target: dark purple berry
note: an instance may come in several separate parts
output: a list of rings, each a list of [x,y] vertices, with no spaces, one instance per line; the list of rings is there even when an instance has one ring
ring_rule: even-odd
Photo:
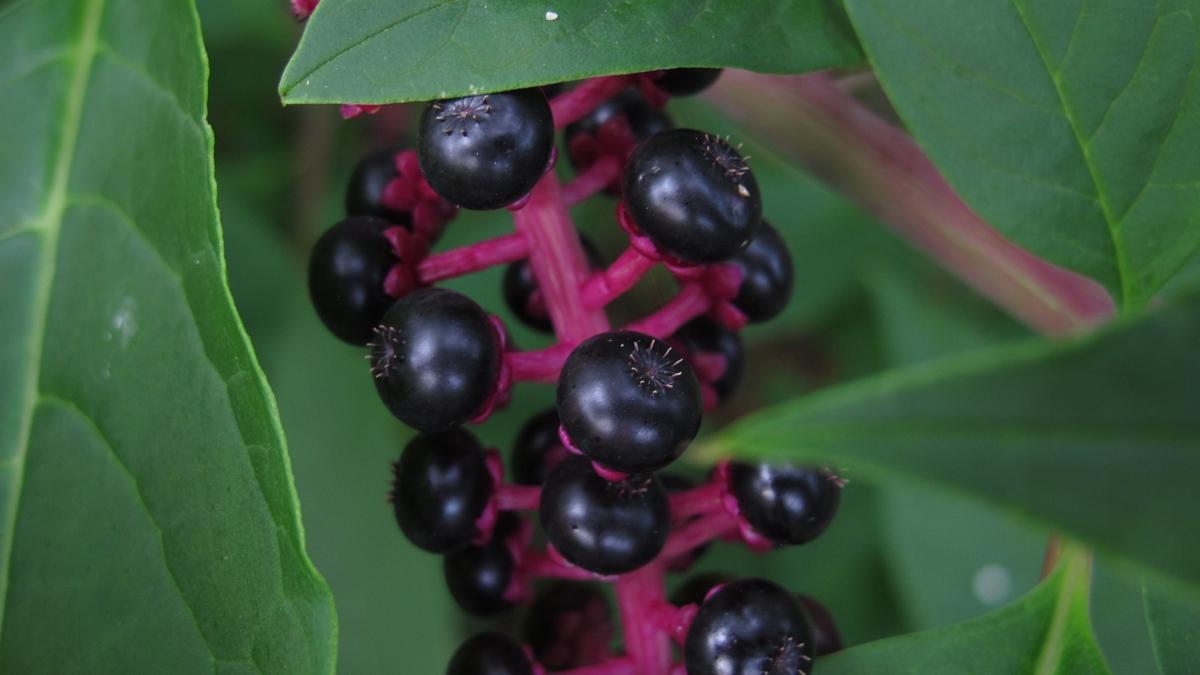
[[[446,675],[533,675],[533,668],[526,653],[519,644],[504,634],[496,632],[486,632],[474,635],[463,643],[455,652],[446,671]]]
[[[791,297],[793,289],[793,269],[791,257],[784,241],[775,228],[765,221],[748,246],[729,261],[742,271],[742,280],[739,292],[733,303],[753,323],[766,321],[778,315],[785,308]]]
[[[689,129],[677,129],[657,134],[641,144],[634,153],[625,170],[623,188],[626,209],[633,221],[664,253],[687,262],[708,264],[729,259],[748,244],[760,226],[762,206],[757,182],[742,156],[725,141],[716,136]]]
[[[392,496],[395,517],[401,529],[411,542],[420,548],[439,554],[449,553],[466,547],[478,534],[476,522],[485,508],[493,490],[492,477],[486,465],[484,451],[473,435],[461,428],[447,431],[420,434],[409,442],[394,467],[394,485]]]
[[[654,80],[654,84],[663,91],[675,96],[689,96],[699,93],[714,83],[721,76],[722,68],[678,68],[667,70]]]
[[[729,472],[730,490],[735,497],[741,514],[756,531],[780,545],[795,545],[809,542],[824,531],[836,513],[840,497],[840,489],[837,477],[822,469],[781,464],[751,464],[736,462],[730,464]]]
[[[621,481],[611,481],[596,475],[587,459],[573,456],[563,460],[550,475],[543,489],[539,509],[539,518],[547,539],[566,560],[583,569],[606,575],[626,573],[640,567],[654,558],[665,544],[669,530],[669,505],[666,491],[656,477],[642,473]]]
[[[553,333],[553,326],[544,299],[528,261],[522,260],[511,264],[506,268],[502,285],[502,293],[506,304],[515,316],[530,328],[546,333]],[[602,269],[604,265],[603,258],[593,244],[585,236],[580,238],[590,270]]]
[[[537,661],[550,670],[557,671],[593,664],[609,658],[613,631],[611,611],[604,595],[594,585],[575,582],[555,582],[539,592],[529,609],[524,628],[526,638]]]
[[[812,628],[816,656],[821,656],[840,651],[843,647],[843,642],[832,615],[826,607],[810,596],[802,594],[797,594],[797,598],[809,619],[809,623]]]
[[[336,224],[324,233],[313,248],[309,261],[308,280],[311,301],[320,319],[335,336],[349,343],[363,345],[371,339],[372,331],[395,299],[384,292],[384,282],[390,269],[397,261],[390,244],[382,233],[394,224],[372,217],[351,217]]]
[[[515,565],[508,543],[508,537],[514,533],[519,525],[519,518],[513,513],[504,513],[499,518],[492,539],[482,546],[471,546],[448,555],[443,560],[443,570],[445,579],[452,596],[464,611],[477,616],[488,616],[511,608],[514,604],[504,596],[511,582]]]
[[[716,586],[727,583],[733,579],[729,575],[717,572],[711,572],[694,575],[690,577],[677,587],[670,596],[671,603],[680,606],[691,604],[701,605],[708,593]]]
[[[351,215],[374,216],[405,227],[411,225],[411,214],[385,205],[383,199],[388,184],[399,175],[395,162],[395,150],[381,150],[369,154],[358,162],[348,183],[345,198],[346,212]]]
[[[699,317],[687,323],[672,337],[685,351],[690,360],[701,355],[718,355],[724,358],[724,371],[712,384],[720,400],[724,401],[728,399],[740,381],[743,373],[745,361],[745,352],[743,343],[738,333],[731,331],[721,324],[706,317]]]
[[[430,102],[425,108],[420,122],[418,146],[420,166],[430,186],[449,201],[466,208],[481,210],[500,208],[512,203],[530,191],[547,169],[554,144],[554,129],[550,108],[543,93],[535,88]]]
[[[559,434],[560,423],[557,412],[553,407],[531,418],[520,430],[514,445],[511,460],[514,481],[520,485],[541,486],[552,470],[566,455],[566,451],[562,446]]]
[[[602,155],[615,155],[622,160],[637,144],[660,132],[674,128],[674,123],[662,110],[649,104],[635,88],[628,88],[600,105],[578,121],[567,126],[563,134],[568,156],[573,166],[580,171],[588,168]],[[605,190],[610,194],[619,196],[620,182],[619,178]]]
[[[397,301],[385,314],[373,337],[371,360],[377,390],[390,411],[403,422],[422,431],[442,430],[460,424],[473,416],[493,392],[497,381],[500,356],[496,333],[488,317],[478,305],[462,294],[444,289],[430,288],[417,291]]]
[[[725,584],[702,604],[688,632],[684,647],[685,663],[688,675],[719,675],[808,674],[811,670],[814,653],[812,631],[799,603],[790,593],[771,582],[759,579],[744,579]]]
[[[558,415],[573,444],[591,459],[607,468],[626,473],[655,470],[667,465],[681,455],[700,427],[702,405],[699,384],[691,367],[679,352],[669,347],[664,341],[633,331],[617,331],[597,335],[579,344],[568,357],[561,371],[556,396]]]

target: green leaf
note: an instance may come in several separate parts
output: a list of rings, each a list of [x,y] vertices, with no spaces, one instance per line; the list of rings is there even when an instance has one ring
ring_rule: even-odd
[[[940,0],[846,0],[847,10],[882,84],[909,129],[959,193],[984,218],[1019,243],[1050,260],[1093,277],[1107,286],[1121,303],[1143,305],[1200,244],[1200,162],[1195,161],[1195,149],[1200,143],[1200,3],[1195,0],[1124,0],[1041,2],[1026,0],[980,0],[948,6]]]
[[[1068,548],[1054,573],[1022,599],[984,616],[960,624],[880,641],[835,654],[820,660],[819,669],[822,675],[847,675],[883,673],[1005,675],[1015,673],[1079,675],[1109,673],[1092,634],[1088,616],[1088,596],[1090,561],[1086,552],[1076,548]]]
[[[729,66],[769,72],[800,72],[859,63],[862,57],[839,4],[830,0],[724,0],[714,3],[674,0],[631,2],[609,0],[508,1],[490,4],[460,0],[326,0],[309,19],[302,41],[283,74],[279,89],[285,103],[381,103],[425,100],[482,91],[496,91],[612,73],[628,73],[683,66]]]
[[[1151,580],[1145,580],[1143,586],[1146,619],[1149,626],[1159,670],[1163,675],[1186,675],[1194,672],[1200,660],[1200,603],[1183,598]]]
[[[846,385],[764,411],[726,429],[699,454],[821,459],[873,480],[902,480],[970,495],[1010,509],[1036,522],[1091,542],[1106,552],[1200,587],[1200,541],[1185,514],[1200,512],[1200,493],[1190,488],[1191,476],[1200,475],[1200,420],[1195,411],[1200,394],[1200,360],[1194,358],[1195,345],[1200,342],[1200,301],[1193,297],[1188,301],[1062,344],[1038,340],[970,353]]]
[[[229,298],[214,194],[211,133],[205,121],[207,66],[192,2],[144,0],[25,0],[0,9],[0,120],[0,148],[0,374],[0,672],[330,672],[334,662],[335,618],[328,588],[307,559],[287,455],[273,400]]]

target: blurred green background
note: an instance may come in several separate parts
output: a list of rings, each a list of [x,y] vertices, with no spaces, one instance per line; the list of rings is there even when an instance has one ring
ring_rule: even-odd
[[[454,647],[475,625],[456,609],[442,583],[440,560],[409,545],[394,525],[386,500],[390,466],[410,433],[379,404],[360,353],[326,334],[307,303],[304,268],[307,251],[320,232],[340,217],[343,188],[355,159],[374,147],[411,144],[411,109],[401,108],[344,122],[333,107],[281,108],[275,91],[279,76],[300,32],[282,0],[247,4],[238,0],[199,0],[211,66],[210,117],[216,136],[219,198],[234,296],[282,411],[311,555],[333,588],[339,616],[339,667],[347,673],[440,672]],[[708,431],[761,406],[876,371],[1020,336],[1024,330],[927,262],[850,204],[771,152],[772,139],[753,137],[697,100],[670,109],[679,124],[727,134],[745,145],[764,195],[766,215],[786,236],[797,270],[796,296],[784,317],[745,332],[750,350],[746,380],[736,398],[705,421]],[[838,519],[825,536],[809,546],[759,556],[718,543],[698,565],[697,570],[726,570],[742,575],[765,575],[822,600],[833,612],[848,644],[967,619],[1016,598],[1037,582],[1045,537],[978,505],[946,495],[872,486],[851,475]],[[1139,591],[1101,567],[1093,591],[1093,616],[1103,648],[1117,674],[1153,672]],[[476,431],[485,442],[504,450],[526,419],[552,402],[552,390],[544,385],[520,385],[510,406]],[[614,202],[601,198],[576,210],[577,221],[611,258],[624,244],[613,220]],[[452,223],[441,245],[448,247],[503,233],[511,225],[506,213],[467,213]],[[503,317],[498,269],[450,283]],[[670,278],[651,276],[617,312],[644,313],[670,290]],[[546,339],[509,322],[515,341],[524,348],[545,344]]]

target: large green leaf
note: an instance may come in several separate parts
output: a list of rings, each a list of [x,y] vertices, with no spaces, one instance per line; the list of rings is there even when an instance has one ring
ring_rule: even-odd
[[[1034,252],[1102,281],[1124,304],[1142,305],[1200,245],[1200,167],[1195,150],[1200,144],[1200,3],[1195,0],[1065,0],[1061,1],[995,0],[949,3],[942,0],[847,0],[846,6],[866,52],[888,94],[909,129],[965,200],[994,226]]]
[[[191,2],[148,0],[25,0],[0,9],[0,120],[0,374],[0,581],[3,585],[0,672],[328,672],[333,668],[335,628],[331,595],[306,556],[288,461],[275,407],[228,295],[214,192],[211,133],[205,121],[207,67]]]
[[[770,72],[799,72],[858,63],[862,58],[839,3],[832,0],[722,0],[700,3],[690,0],[657,0],[653,2],[629,2],[622,0],[559,0],[552,2],[513,0],[489,4],[462,0],[324,0],[309,20],[302,41],[282,77],[280,91],[285,103],[389,102],[423,100],[485,90],[494,91],[613,73],[627,73],[682,66],[731,66]]]
[[[881,673],[1007,675],[1022,673],[1037,675],[1069,675],[1102,674],[1110,672],[1095,642],[1088,616],[1089,560],[1085,552],[1069,547],[1056,571],[1040,585],[1020,600],[991,613],[964,623],[876,642],[822,658],[818,667],[822,675],[848,675]]]
[[[1145,616],[1150,629],[1159,671],[1164,675],[1183,675],[1194,673],[1200,661],[1200,602],[1181,597],[1148,579],[1143,585]]]
[[[972,495],[1096,544],[1104,551],[1200,587],[1200,544],[1191,521],[1178,515],[1200,512],[1200,493],[1190,488],[1192,477],[1200,474],[1200,417],[1195,413],[1200,394],[1200,361],[1192,356],[1200,337],[1200,303],[1194,295],[1191,300],[1065,343],[1035,341],[981,351],[875,377],[769,409],[731,427],[711,441],[707,453],[780,458],[815,458],[849,468],[849,474],[880,480],[903,479],[923,485]]]

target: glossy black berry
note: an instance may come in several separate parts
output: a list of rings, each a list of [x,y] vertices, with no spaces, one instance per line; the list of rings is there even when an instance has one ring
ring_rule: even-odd
[[[689,96],[699,93],[714,83],[721,76],[722,68],[677,68],[668,70],[654,80],[654,84],[660,89],[674,96]]]
[[[446,556],[443,560],[443,572],[447,586],[457,603],[464,611],[477,616],[488,616],[511,608],[514,604],[504,596],[512,580],[515,564],[510,551],[508,539],[518,527],[518,517],[511,513],[504,513],[499,518],[491,540],[482,546],[471,546]]]
[[[716,586],[727,583],[733,579],[729,575],[717,572],[710,572],[695,575],[690,577],[677,587],[670,595],[670,601],[677,606],[683,606],[689,604],[702,604],[708,593]]]
[[[825,470],[781,464],[751,464],[736,462],[731,464],[729,472],[730,490],[735,497],[741,514],[755,530],[780,545],[796,545],[811,541],[824,531],[836,513],[840,498],[840,488],[836,477]]]
[[[363,345],[371,339],[373,330],[395,299],[384,292],[384,282],[390,269],[397,261],[383,232],[394,224],[373,217],[352,217],[338,223],[324,233],[313,248],[309,261],[308,280],[311,301],[320,319],[335,336],[349,343]]]
[[[528,261],[522,260],[510,264],[506,269],[502,284],[502,292],[506,305],[518,319],[531,328],[546,333],[553,333],[553,326],[544,299]],[[592,242],[584,236],[580,239],[590,270],[597,270],[604,266],[603,258]]]
[[[727,583],[709,597],[701,606],[688,632],[684,646],[685,663],[688,675],[721,675],[806,674],[810,672],[814,655],[812,633],[800,604],[789,592],[773,583],[759,579],[745,579]]]
[[[669,532],[669,505],[666,491],[656,477],[646,474],[636,475],[622,481],[610,481],[595,474],[589,462],[582,457],[572,456],[562,461],[551,474],[543,488],[539,510],[539,518],[547,539],[566,560],[584,569],[601,574],[620,574],[636,569],[653,559],[662,550]]]
[[[731,331],[721,324],[706,317],[699,317],[687,323],[672,337],[684,349],[690,360],[705,355],[718,355],[724,358],[724,371],[712,384],[720,400],[727,400],[741,380],[745,363],[745,352],[743,343],[738,333]]]
[[[420,434],[409,442],[394,467],[394,485],[392,496],[395,517],[402,531],[413,544],[428,551],[443,554],[464,549],[478,533],[476,522],[486,506],[493,489],[492,477],[486,465],[484,451],[473,435],[461,428],[447,431]]]
[[[623,177],[625,206],[633,221],[664,253],[684,261],[707,264],[729,259],[748,244],[760,226],[762,206],[757,182],[742,156],[725,141],[716,136],[689,129],[678,129],[657,134],[641,144],[630,159]]]
[[[356,166],[348,183],[345,198],[346,212],[351,215],[375,216],[397,225],[408,226],[411,222],[411,213],[390,208],[383,203],[383,198],[387,185],[399,175],[395,162],[395,150],[382,150],[366,155]]]
[[[513,478],[517,485],[541,486],[551,471],[566,455],[559,436],[559,420],[556,409],[550,408],[529,419],[519,432],[513,447],[511,462]]]
[[[685,358],[663,341],[633,331],[617,331],[597,335],[579,344],[568,357],[561,371],[556,396],[559,417],[573,444],[591,459],[607,468],[627,473],[656,470],[670,463],[684,451],[699,429],[702,406],[698,380]]]
[[[791,257],[784,241],[775,228],[765,221],[748,246],[729,261],[742,271],[742,282],[734,304],[752,322],[762,322],[777,316],[785,308],[791,297],[793,289],[793,269]]]
[[[524,628],[526,639],[537,661],[553,672],[597,663],[610,657],[610,645],[614,632],[610,607],[605,597],[594,585],[576,582],[555,582],[539,592],[529,609]]]
[[[423,431],[436,431],[460,424],[473,416],[492,393],[496,385],[500,355],[496,334],[487,316],[477,304],[462,294],[445,289],[431,288],[417,291],[396,302],[385,314],[373,337],[371,357],[377,391],[391,412],[404,423]]]
[[[473,636],[463,643],[455,652],[446,671],[446,675],[533,675],[532,665],[521,646],[506,635],[496,632],[485,632]]]
[[[821,656],[840,651],[843,647],[843,641],[830,612],[825,606],[810,596],[797,593],[797,598],[807,615],[812,629],[816,655]]]
[[[430,102],[425,108],[420,122],[418,145],[420,166],[430,186],[449,201],[469,209],[496,209],[512,203],[530,191],[547,169],[554,143],[554,128],[549,106],[543,93],[536,88]]]

